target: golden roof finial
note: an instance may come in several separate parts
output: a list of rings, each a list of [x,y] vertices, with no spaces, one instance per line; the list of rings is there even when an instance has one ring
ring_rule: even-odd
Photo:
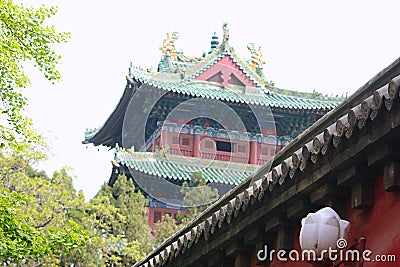
[[[230,38],[228,24],[229,23],[225,22],[223,24],[223,39],[222,46],[223,44],[223,49],[225,49],[229,48],[229,36]]]
[[[163,44],[162,49],[161,47],[163,57],[165,57],[169,56],[172,61],[176,61],[177,59],[178,53],[175,47],[175,43],[176,41],[179,37],[179,33],[177,32],[173,32],[170,37],[168,32],[166,36],[167,37],[163,40]]]
[[[257,71],[258,72],[262,73],[263,66],[265,63],[265,61],[263,59],[263,55],[261,51],[261,47],[259,45],[258,49],[256,49],[254,43],[249,43],[247,46],[251,53],[251,58],[248,63],[250,68],[251,68]]]
[[[180,37],[178,32],[172,32],[171,36],[167,33],[166,37],[163,41],[163,47],[161,48],[162,52],[162,58],[164,59],[168,57],[172,61],[192,62],[196,62],[202,59],[200,58],[199,58],[188,56],[181,51],[177,51],[175,44],[176,40]]]

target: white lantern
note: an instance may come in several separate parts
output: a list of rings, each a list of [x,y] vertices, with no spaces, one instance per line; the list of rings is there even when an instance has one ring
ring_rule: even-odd
[[[330,207],[325,207],[314,213],[309,213],[306,217],[302,219],[301,223],[302,227],[301,227],[299,239],[302,250],[311,250],[315,252],[318,258],[323,250],[327,251],[330,249],[337,249],[337,243],[339,239],[344,239],[346,231],[350,224],[348,221],[340,219],[339,215]]]

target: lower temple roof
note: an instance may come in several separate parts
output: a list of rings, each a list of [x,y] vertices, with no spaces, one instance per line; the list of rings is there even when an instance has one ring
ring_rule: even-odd
[[[237,185],[250,175],[255,172],[258,166],[249,164],[237,163],[197,158],[182,156],[167,154],[162,151],[160,152],[134,152],[128,149],[116,149],[115,162],[120,165],[123,165],[137,172],[171,180],[180,181],[190,181],[192,173],[201,172],[207,183],[214,183],[230,185]]]

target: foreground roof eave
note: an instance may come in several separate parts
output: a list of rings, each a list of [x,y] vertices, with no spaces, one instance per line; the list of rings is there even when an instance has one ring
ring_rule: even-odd
[[[365,99],[373,94],[376,90],[385,85],[393,78],[400,75],[400,58],[399,58],[376,75],[341,104],[327,114],[301,134],[275,156],[272,163],[272,168],[283,162],[284,160],[289,158],[292,154],[300,149],[318,135],[321,131],[337,122],[339,118],[343,116],[353,108],[361,103]],[[260,168],[256,173],[249,177],[236,187],[229,192],[180,230],[166,240],[143,260],[134,265],[139,267],[154,257],[162,252],[167,246],[176,241],[177,241],[180,236],[188,232],[194,227],[198,225],[209,217],[232,199],[232,197],[236,196],[248,188],[251,181],[263,178],[269,170],[265,166],[271,165],[267,163],[267,164]],[[400,82],[400,77],[397,77],[397,82]]]

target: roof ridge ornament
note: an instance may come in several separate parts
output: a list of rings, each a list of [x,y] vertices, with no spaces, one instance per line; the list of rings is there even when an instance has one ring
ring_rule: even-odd
[[[251,42],[247,45],[247,47],[251,53],[251,58],[248,62],[248,66],[256,72],[261,77],[263,77],[263,66],[265,63],[265,61],[263,59],[263,55],[261,51],[261,46],[258,46],[258,49],[256,49],[255,44]]]
[[[228,52],[229,46],[229,40],[230,36],[229,31],[228,24],[229,23],[225,22],[223,24],[223,40],[221,45],[222,51],[226,52],[227,50]]]
[[[214,33],[211,40],[210,45],[211,43],[211,48],[209,52],[207,53],[210,54],[214,51],[214,50],[218,48],[219,43],[218,36],[217,37],[216,32],[214,32]]]
[[[186,67],[183,65],[186,63],[192,63],[201,61],[204,58],[200,57],[194,57],[186,55],[182,50],[176,50],[175,44],[179,37],[179,33],[175,31],[171,35],[167,33],[163,41],[162,47],[160,47],[161,52],[162,50],[161,60],[158,67],[158,71],[173,73],[181,73],[186,72]]]
[[[177,32],[173,32],[170,37],[169,33],[166,34],[166,38],[163,41],[163,45],[160,49],[162,50],[162,55],[163,59],[169,56],[171,60],[176,61],[178,56],[178,53],[175,47],[175,43],[179,37],[179,33]]]

